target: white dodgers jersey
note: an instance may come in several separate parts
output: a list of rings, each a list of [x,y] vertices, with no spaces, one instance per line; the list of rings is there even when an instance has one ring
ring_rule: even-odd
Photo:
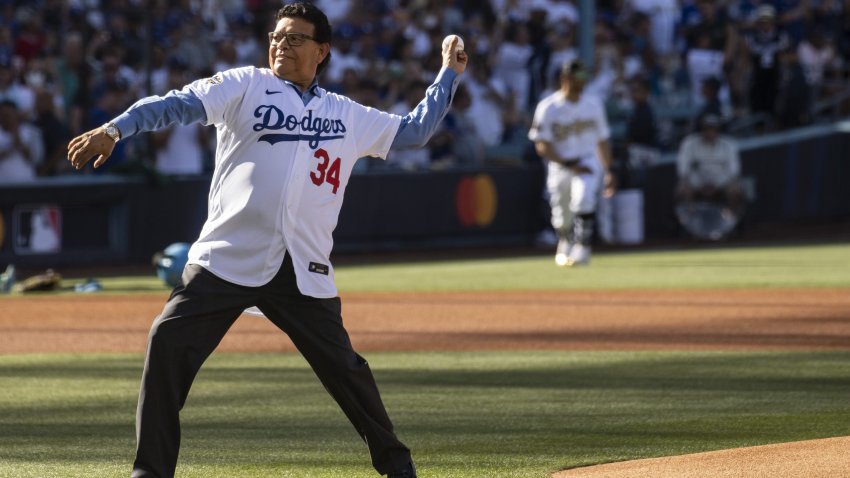
[[[255,287],[268,283],[279,270],[286,250],[291,254],[299,289],[303,294],[320,298],[337,296],[330,256],[333,243],[332,233],[336,226],[346,187],[356,160],[365,156],[385,157],[399,128],[401,117],[363,106],[345,97],[316,88],[316,96],[305,106],[300,95],[293,86],[278,78],[267,68],[244,67],[225,71],[186,86],[202,100],[208,123],[217,127],[216,163],[209,194],[208,217],[199,237],[189,252],[189,263],[201,265],[217,276],[236,284]]]
[[[540,101],[536,109],[532,125],[528,136],[531,141],[544,141],[550,143],[561,158],[568,160],[595,157],[598,143],[610,138],[610,131],[604,111],[600,103],[593,96],[586,94],[582,95],[578,102],[574,103],[568,100],[563,92],[559,90]]]

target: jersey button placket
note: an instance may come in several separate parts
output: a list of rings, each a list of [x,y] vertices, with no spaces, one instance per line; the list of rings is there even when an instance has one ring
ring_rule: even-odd
[[[287,199],[287,211],[290,217],[294,217],[303,192],[305,185],[307,170],[310,165],[310,154],[307,146],[303,141],[299,140],[293,160],[293,166],[288,187],[289,193]],[[299,124],[298,132],[299,136],[304,136]],[[303,118],[304,112],[303,109],[300,113],[299,118]]]
[[[293,169],[288,186],[287,205],[287,211],[290,216],[294,215],[294,213],[297,203],[297,199],[300,195],[300,190],[303,186],[301,179],[303,175],[301,162],[302,164],[304,156],[301,146],[299,146],[293,158]]]

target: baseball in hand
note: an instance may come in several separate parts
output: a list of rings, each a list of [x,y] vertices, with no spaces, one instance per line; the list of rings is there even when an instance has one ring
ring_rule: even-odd
[[[454,37],[457,37],[458,40],[454,54],[458,51],[464,50],[464,44],[463,40],[460,36],[452,34],[445,37],[442,43],[442,50],[445,51],[449,46]]]

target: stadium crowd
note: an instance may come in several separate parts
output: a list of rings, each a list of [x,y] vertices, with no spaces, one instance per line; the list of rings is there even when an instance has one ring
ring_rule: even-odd
[[[596,0],[594,74],[588,90],[606,101],[617,151],[634,144],[671,151],[705,114],[719,115],[730,130],[749,124],[761,132],[798,126],[813,121],[816,101],[838,95],[846,85],[846,58],[850,58],[850,0]],[[69,173],[64,151],[69,138],[111,119],[142,96],[163,93],[232,66],[267,64],[267,35],[280,2],[253,0],[7,0],[0,2],[0,182]],[[553,81],[562,63],[576,57],[579,7],[573,0],[317,0],[335,27],[331,65],[320,80],[325,88],[345,94],[362,103],[395,112],[407,112],[440,66],[435,52],[446,33],[459,33],[465,40],[471,67],[439,132],[423,150],[392,151],[388,161],[361,161],[360,168],[429,169],[512,161],[534,155],[526,137],[533,108],[557,83]],[[96,172],[132,172],[148,166],[168,175],[209,172],[215,135],[202,126],[179,127],[120,143],[107,165]]]

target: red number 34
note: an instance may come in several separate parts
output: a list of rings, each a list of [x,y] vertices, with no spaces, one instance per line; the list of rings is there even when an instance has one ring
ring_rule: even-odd
[[[320,186],[326,182],[333,186],[332,192],[336,194],[339,187],[340,163],[340,158],[337,158],[331,162],[329,155],[324,149],[320,148],[315,151],[314,157],[320,160],[316,170],[310,173],[311,180],[316,186]]]

